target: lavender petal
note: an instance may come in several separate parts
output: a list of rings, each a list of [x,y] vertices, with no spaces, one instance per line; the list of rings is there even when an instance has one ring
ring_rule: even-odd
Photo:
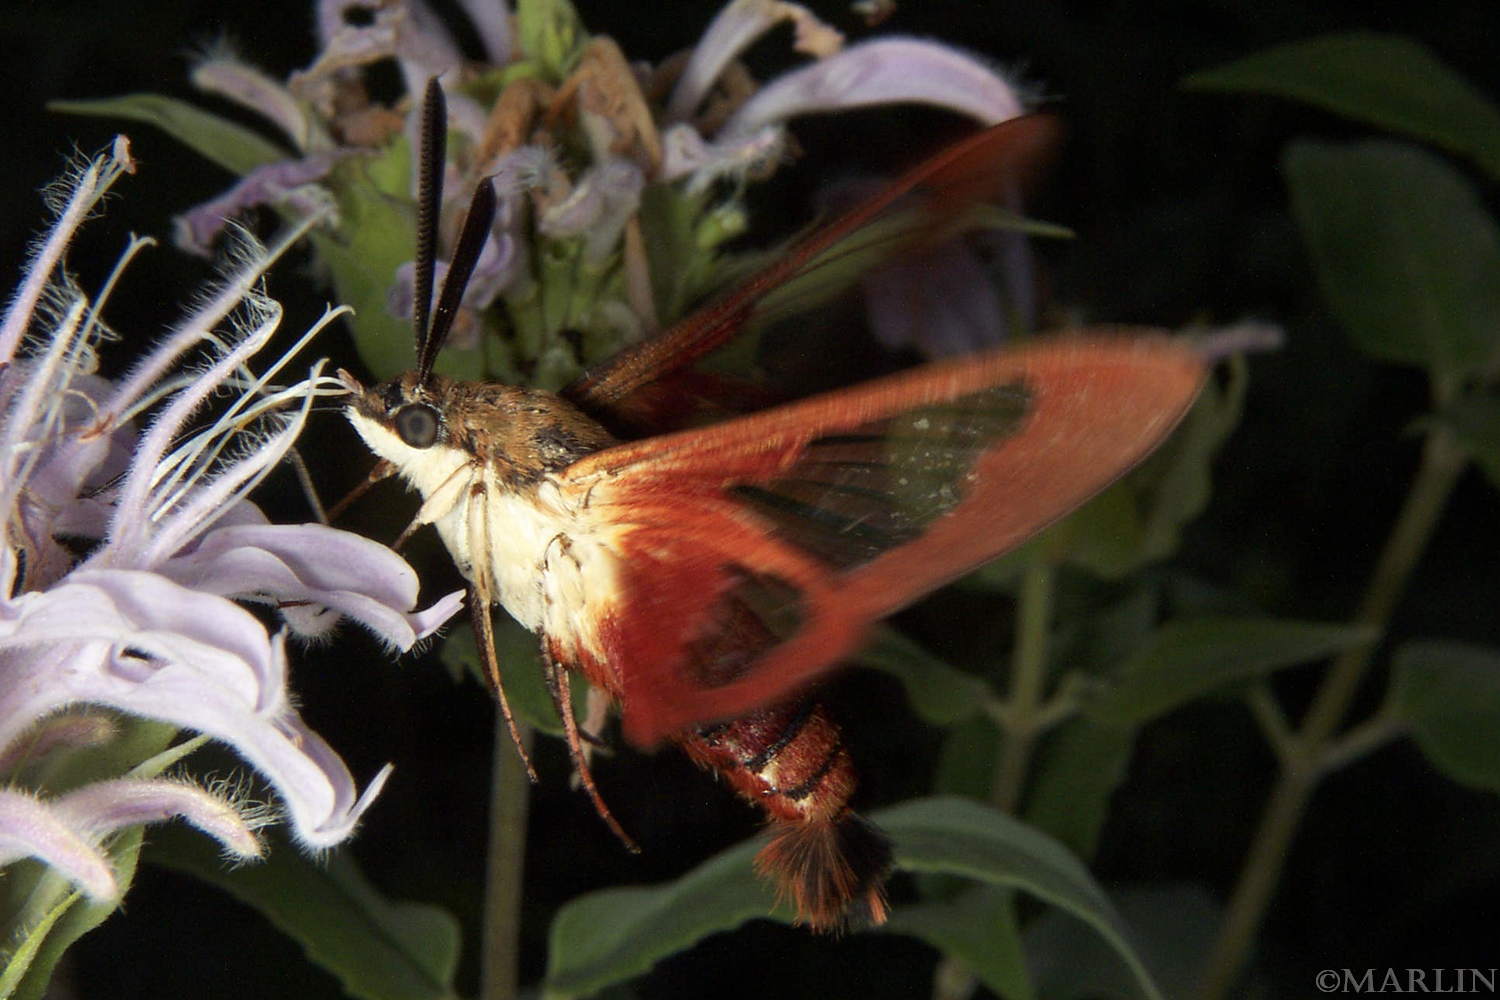
[[[97,846],[81,835],[47,805],[27,793],[0,787],[0,868],[26,857],[36,857],[57,870],[94,900],[112,900],[118,897],[119,887],[107,857]]]
[[[24,740],[14,741],[11,746],[0,753],[0,775],[8,775],[34,761],[41,760],[58,750],[87,748],[104,744],[117,734],[118,728],[107,714],[86,711],[82,712],[67,712],[44,719],[28,731]]]
[[[315,145],[326,148],[331,146],[331,140],[321,126],[307,112],[306,108],[283,84],[231,53],[220,49],[203,58],[192,70],[190,81],[202,91],[219,95],[263,116],[276,125],[290,138],[298,150],[306,152]]]
[[[260,857],[262,850],[251,825],[233,802],[187,782],[159,779],[121,778],[91,783],[58,798],[52,806],[53,813],[95,840],[123,828],[181,818],[217,840],[225,849],[238,858]]]
[[[322,153],[298,160],[287,160],[254,169],[227,191],[215,199],[197,206],[175,220],[174,241],[184,250],[202,256],[210,256],[214,242],[230,220],[254,207],[277,204],[284,201],[295,191],[326,177],[339,157],[332,153]]]
[[[952,241],[913,257],[885,265],[863,279],[862,286],[872,330],[878,342],[891,349],[910,347],[931,358],[954,356],[996,345],[1005,339],[1006,325],[1002,302],[991,277],[974,253],[961,241]]]
[[[461,301],[463,308],[483,310],[510,287],[517,277],[520,263],[515,237],[508,233],[491,234],[486,241]],[[409,261],[398,267],[386,299],[385,307],[396,318],[409,319],[413,311],[414,283],[414,263]],[[448,263],[440,260],[434,263],[433,293],[435,298],[446,278]]]
[[[405,650],[447,620],[433,621],[435,608],[412,614],[418,593],[418,578],[402,558],[384,546],[354,534],[321,525],[264,525],[220,527],[208,532],[193,549],[160,565],[160,573],[193,590],[231,597],[264,596],[282,602],[303,602],[335,610],[367,627],[398,649]]]
[[[951,47],[911,38],[889,38],[860,44],[771,81],[735,112],[721,131],[721,136],[741,135],[762,126],[801,115],[888,103],[926,103],[948,108],[990,125],[1023,114],[1024,110],[1017,90],[983,63]]]
[[[799,5],[775,0],[733,0],[721,9],[699,40],[674,88],[668,103],[668,120],[685,121],[691,117],[730,62],[783,20],[794,20],[798,35],[798,50],[829,54],[842,44],[842,36]]]
[[[511,27],[511,11],[505,0],[458,0],[473,25],[484,49],[488,62],[495,66],[509,65],[513,57],[513,41]]]

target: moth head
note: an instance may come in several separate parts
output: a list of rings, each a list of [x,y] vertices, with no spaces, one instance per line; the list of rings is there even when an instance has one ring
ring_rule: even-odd
[[[442,398],[442,381],[431,378],[424,381],[414,372],[408,372],[382,383],[366,388],[347,371],[340,370],[337,375],[350,394],[348,407],[351,418],[358,428],[363,421],[373,422],[392,434],[407,448],[424,451],[448,440],[448,425]]]

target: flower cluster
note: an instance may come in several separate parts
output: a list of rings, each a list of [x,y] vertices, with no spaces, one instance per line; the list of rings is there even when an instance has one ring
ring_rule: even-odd
[[[0,327],[0,779],[0,867],[26,857],[38,857],[93,899],[114,900],[123,889],[107,853],[110,835],[124,828],[179,816],[215,837],[236,857],[257,855],[256,829],[272,816],[222,784],[210,787],[159,773],[184,747],[146,761],[106,755],[130,719],[158,720],[229,744],[273,786],[296,838],[310,849],[324,849],[347,838],[387,777],[384,769],[360,791],[339,755],[297,714],[288,691],[288,632],[325,630],[337,617],[349,617],[400,650],[430,634],[459,608],[457,593],[415,613],[418,580],[403,559],[372,541],[318,524],[271,525],[248,496],[291,447],[315,399],[336,390],[318,362],[303,382],[279,387],[271,381],[335,314],[331,312],[260,376],[247,367],[281,323],[281,307],[258,290],[264,271],[300,230],[269,251],[253,247],[240,254],[222,281],[116,380],[97,374],[98,350],[115,336],[102,319],[110,288],[145,240],[133,240],[102,292],[92,300],[63,269],[62,251],[113,182],[133,165],[123,137],[110,153],[80,167],[52,192],[56,221],[40,241]],[[58,781],[67,759],[88,753],[105,754],[115,767],[105,780]],[[284,609],[286,627],[272,633],[243,601]]]
[[[484,50],[483,61],[465,61],[453,36],[422,0],[318,0],[315,15],[320,53],[310,65],[282,83],[222,47],[204,56],[192,74],[197,87],[255,111],[275,126],[291,151],[255,141],[225,149],[229,130],[183,138],[222,163],[246,164],[236,186],[179,219],[179,242],[205,253],[229,218],[255,205],[272,205],[292,218],[327,209],[332,230],[315,238],[342,300],[357,307],[360,353],[379,376],[404,366],[387,345],[406,343],[398,321],[411,313],[412,214],[389,207],[411,202],[409,155],[419,128],[410,96],[387,105],[372,98],[365,74],[375,64],[396,65],[408,96],[420,94],[428,78],[439,77],[447,90],[453,143],[440,229],[451,237],[476,182],[492,177],[502,203],[464,302],[466,312],[453,333],[451,370],[553,386],[678,316],[683,306],[723,283],[735,264],[719,247],[745,225],[740,199],[746,183],[767,176],[787,157],[789,121],[799,116],[904,101],[940,106],[992,125],[1025,111],[1017,89],[979,59],[937,42],[888,36],[853,44],[802,7],[782,0],[732,0],[715,17],[694,49],[653,65],[630,61],[610,37],[586,34],[566,0],[470,0],[462,5]],[[994,340],[1025,305],[1026,259],[1001,262],[1020,269],[1006,304],[973,256],[955,246],[919,262],[924,281],[872,282],[866,287],[877,336],[893,346],[913,344],[929,354],[953,353]],[[785,22],[808,63],[761,86],[739,60],[746,49]],[[462,356],[484,326],[505,334],[485,353]],[[943,295],[879,296],[878,288],[942,287]]]

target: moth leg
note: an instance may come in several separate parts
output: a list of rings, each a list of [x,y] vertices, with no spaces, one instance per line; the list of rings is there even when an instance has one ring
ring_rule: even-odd
[[[485,485],[478,481],[471,489],[468,524],[472,562],[472,581],[468,596],[476,643],[508,729],[531,783],[537,784],[538,778],[507,700],[494,647],[491,608],[493,601],[488,524]]]
[[[399,550],[419,528],[442,518],[462,499],[461,492],[465,484],[464,474],[483,476],[482,469],[476,474],[474,464],[459,466],[430,493],[407,526],[392,545],[392,549]],[[473,488],[482,492],[483,486],[471,479],[475,484]],[[472,540],[474,531],[471,511],[470,531]],[[488,547],[477,551],[489,552]]]
[[[591,767],[595,754],[609,755],[610,747],[599,734],[603,729],[609,709],[612,703],[609,696],[596,687],[590,686],[586,696],[586,715],[579,725],[579,736],[583,760]],[[582,780],[576,771],[570,778],[570,788],[576,790],[582,787]]]
[[[547,684],[564,727],[566,740],[575,770],[598,815],[631,853],[640,853],[640,848],[619,824],[603,800],[594,782],[572,707],[570,678],[567,670],[561,667],[546,649],[544,644],[543,654]]]
[[[396,466],[388,460],[380,459],[372,468],[365,480],[354,487],[327,511],[322,523],[330,523],[338,519],[349,507],[366,493],[375,485],[395,474]]]

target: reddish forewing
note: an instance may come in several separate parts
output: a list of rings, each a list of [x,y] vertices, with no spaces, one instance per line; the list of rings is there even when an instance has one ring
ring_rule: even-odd
[[[1029,115],[999,123],[951,145],[916,166],[888,186],[794,244],[786,253],[721,297],[653,337],[615,355],[564,389],[563,395],[608,426],[636,430],[659,430],[682,425],[684,401],[715,387],[694,380],[686,368],[736,336],[768,293],[819,266],[820,256],[898,207],[906,207],[912,195],[922,196],[922,223],[904,232],[891,251],[912,246],[943,232],[944,226],[974,204],[1012,198],[1032,183],[1059,139],[1061,126],[1047,115]],[[730,386],[732,398],[721,400],[727,407],[741,409],[743,389]]]
[[[579,462],[565,473],[598,517],[626,529],[622,603],[602,630],[628,737],[637,744],[652,745],[692,725],[738,716],[800,688],[855,650],[870,623],[1024,541],[1092,496],[1146,456],[1180,420],[1200,388],[1207,366],[1191,348],[1151,331],[1114,330],[1054,338],[1028,346],[942,363],[714,426],[611,448]],[[1001,402],[1015,410],[996,417]]]

